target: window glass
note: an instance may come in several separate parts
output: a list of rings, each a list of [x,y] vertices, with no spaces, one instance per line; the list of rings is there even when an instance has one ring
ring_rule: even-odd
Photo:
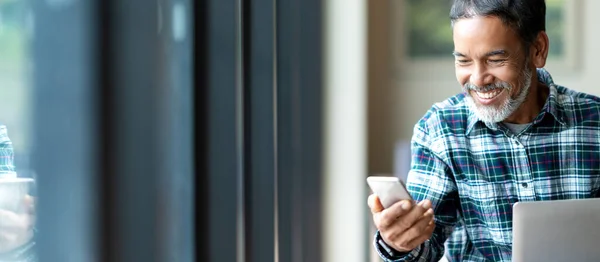
[[[36,199],[34,177],[29,164],[29,156],[31,144],[30,133],[30,94],[31,88],[30,65],[31,9],[30,2],[22,0],[0,0],[0,261],[36,261],[35,252],[34,232],[36,227],[35,220],[35,205]]]

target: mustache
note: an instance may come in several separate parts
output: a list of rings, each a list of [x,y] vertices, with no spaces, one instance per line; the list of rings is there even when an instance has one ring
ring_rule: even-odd
[[[498,82],[492,84],[480,87],[476,85],[470,83],[466,83],[463,87],[465,91],[469,91],[470,90],[478,92],[486,92],[491,90],[500,88],[507,89],[511,89],[511,85],[505,82]]]

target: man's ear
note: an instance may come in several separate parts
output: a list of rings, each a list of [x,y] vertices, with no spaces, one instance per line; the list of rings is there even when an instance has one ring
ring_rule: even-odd
[[[545,66],[549,51],[549,39],[545,31],[541,31],[537,36],[530,48],[530,57],[532,61],[536,68],[542,68]]]

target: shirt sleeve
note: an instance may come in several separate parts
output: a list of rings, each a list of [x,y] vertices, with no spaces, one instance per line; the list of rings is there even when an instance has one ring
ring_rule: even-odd
[[[396,262],[413,261],[418,262],[435,261],[439,261],[444,254],[444,243],[451,234],[457,222],[457,207],[459,206],[457,188],[451,170],[432,149],[435,141],[431,139],[427,133],[425,128],[417,125],[413,137],[411,147],[412,154],[411,169],[408,174],[407,183],[408,189],[415,201],[419,202],[427,199],[431,201],[434,211],[436,228],[431,238],[412,251],[407,253],[401,253],[389,247],[382,239],[378,231],[374,242],[375,248],[382,259],[387,262]]]
[[[411,251],[406,253],[397,251],[387,245],[382,239],[379,231],[376,232],[374,243],[375,249],[380,257],[386,262],[414,261],[420,257],[423,247],[425,243],[416,248]]]
[[[5,125],[0,125],[0,178],[5,177],[16,177],[16,173],[14,163],[14,154],[13,145],[8,135],[7,128]]]

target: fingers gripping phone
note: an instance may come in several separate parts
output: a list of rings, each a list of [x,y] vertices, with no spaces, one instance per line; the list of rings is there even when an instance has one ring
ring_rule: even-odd
[[[407,189],[405,185],[399,178],[390,176],[367,176],[367,182],[372,191],[378,196],[380,200],[383,207],[387,208],[399,201],[404,200],[413,200]]]

